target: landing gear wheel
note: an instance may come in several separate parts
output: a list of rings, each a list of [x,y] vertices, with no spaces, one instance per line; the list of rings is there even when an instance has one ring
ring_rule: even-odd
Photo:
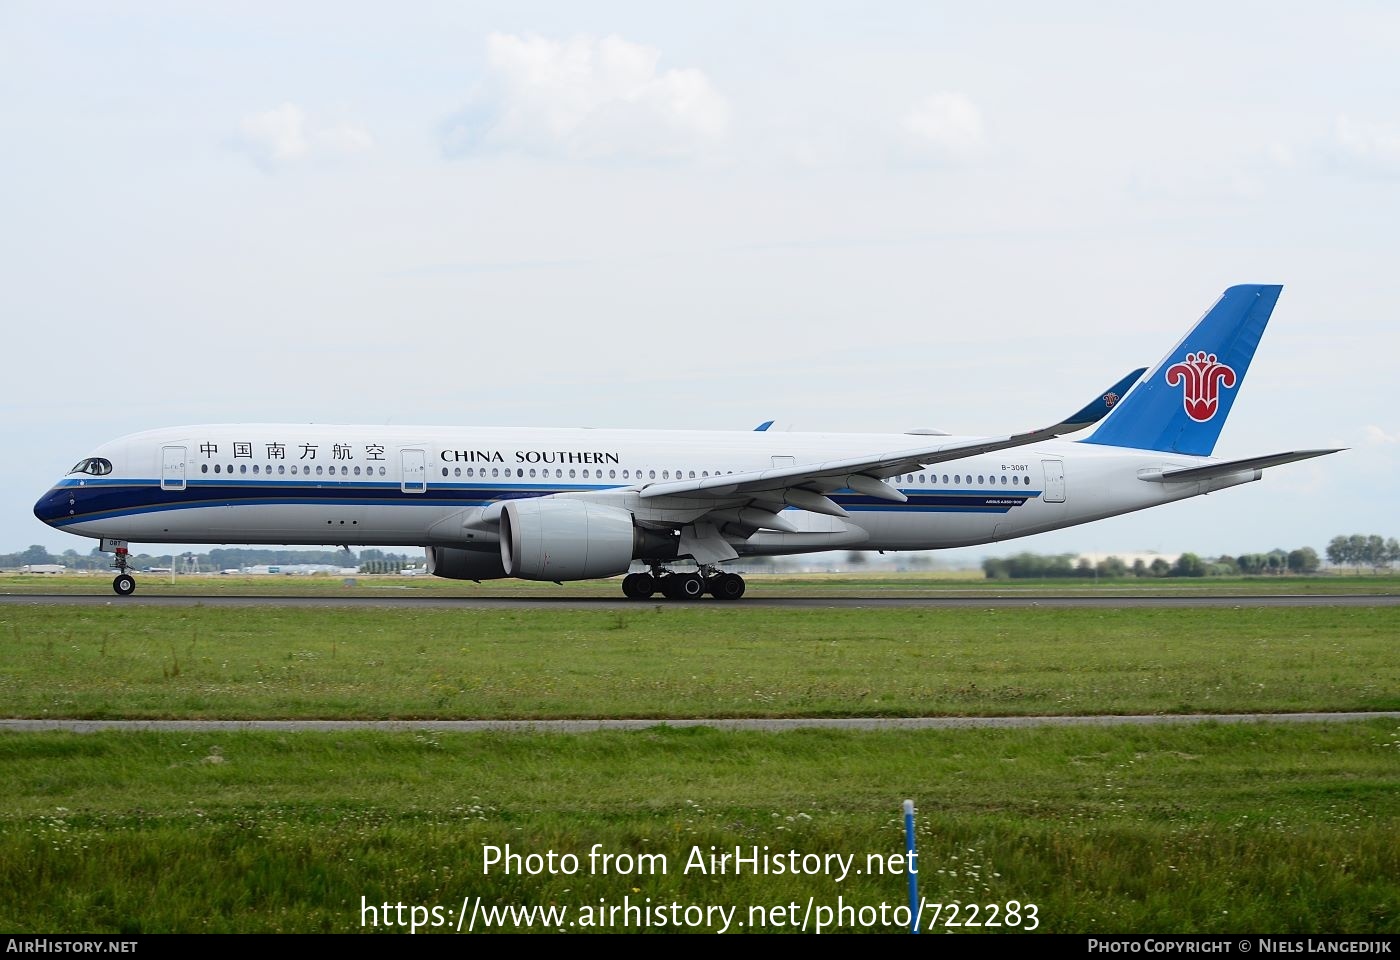
[[[112,585],[116,594],[120,596],[129,596],[134,592],[136,585],[134,578],[130,575],[125,573],[120,573],[113,581]]]
[[[656,590],[656,579],[649,573],[636,573],[626,576],[622,582],[622,588],[624,595],[630,599],[649,599]]]
[[[726,574],[717,575],[709,580],[706,585],[708,592],[718,600],[731,601],[740,599],[744,595],[746,584],[742,577],[736,574]]]
[[[705,592],[705,581],[699,574],[672,574],[662,580],[662,590],[667,598],[673,600],[695,600],[701,598]]]

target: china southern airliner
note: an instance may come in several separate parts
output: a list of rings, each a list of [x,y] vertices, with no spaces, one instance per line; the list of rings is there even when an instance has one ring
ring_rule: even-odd
[[[1008,540],[1155,506],[1259,479],[1264,468],[1337,451],[1307,449],[1228,461],[1210,456],[1282,288],[1271,284],[1229,287],[1183,339],[1146,376],[1138,369],[1059,424],[1015,435],[971,438],[932,434],[843,434],[754,431],[730,432],[239,424],[172,427],[124,436],[91,452],[37,502],[34,514],[55,528],[100,540],[100,550],[115,553],[115,593],[129,596],[136,587],[127,565],[129,542],[424,546],[433,575],[475,581],[511,577],[554,582],[620,576],[626,597],[739,599],[745,580],[721,566],[740,557],[834,550],[927,550]],[[1058,438],[1093,426],[1093,432],[1075,442]]]

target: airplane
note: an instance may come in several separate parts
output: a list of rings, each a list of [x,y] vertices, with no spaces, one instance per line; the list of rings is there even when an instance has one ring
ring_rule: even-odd
[[[1123,514],[1257,480],[1265,468],[1337,452],[1315,448],[1223,461],[1211,455],[1282,288],[1277,285],[1238,285],[1229,288],[1151,371],[1135,370],[1076,413],[1049,427],[1004,436],[958,437],[919,430],[912,435],[772,432],[771,421],[752,431],[705,431],[234,424],[170,427],[123,436],[92,451],[38,500],[34,515],[54,528],[100,540],[99,550],[114,553],[114,592],[129,597],[137,585],[128,568],[129,542],[423,546],[430,574],[475,582],[509,577],[559,582],[619,576],[628,598],[738,600],[746,581],[721,566],[738,558],[839,550],[926,550],[998,542]],[[1059,438],[1092,426],[1094,431],[1078,441]]]

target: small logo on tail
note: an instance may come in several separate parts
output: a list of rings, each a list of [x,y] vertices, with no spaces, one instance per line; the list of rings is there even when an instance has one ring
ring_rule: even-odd
[[[1184,361],[1173,365],[1167,369],[1165,377],[1169,387],[1184,383],[1183,404],[1185,411],[1192,420],[1204,423],[1214,418],[1219,408],[1219,391],[1221,387],[1233,388],[1237,382],[1237,375],[1232,368],[1217,361],[1216,355],[1201,351],[1194,354],[1188,352]]]
[[[1110,409],[1117,403],[1120,398],[1116,392],[1109,392],[1102,397],[1102,398],[1106,408]]]

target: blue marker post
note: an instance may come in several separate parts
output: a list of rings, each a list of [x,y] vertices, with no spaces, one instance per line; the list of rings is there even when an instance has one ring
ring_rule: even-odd
[[[908,878],[908,886],[910,917],[910,934],[919,934],[919,903],[916,844],[914,828],[914,804],[912,799],[906,799],[903,804],[906,839],[906,867]]]

